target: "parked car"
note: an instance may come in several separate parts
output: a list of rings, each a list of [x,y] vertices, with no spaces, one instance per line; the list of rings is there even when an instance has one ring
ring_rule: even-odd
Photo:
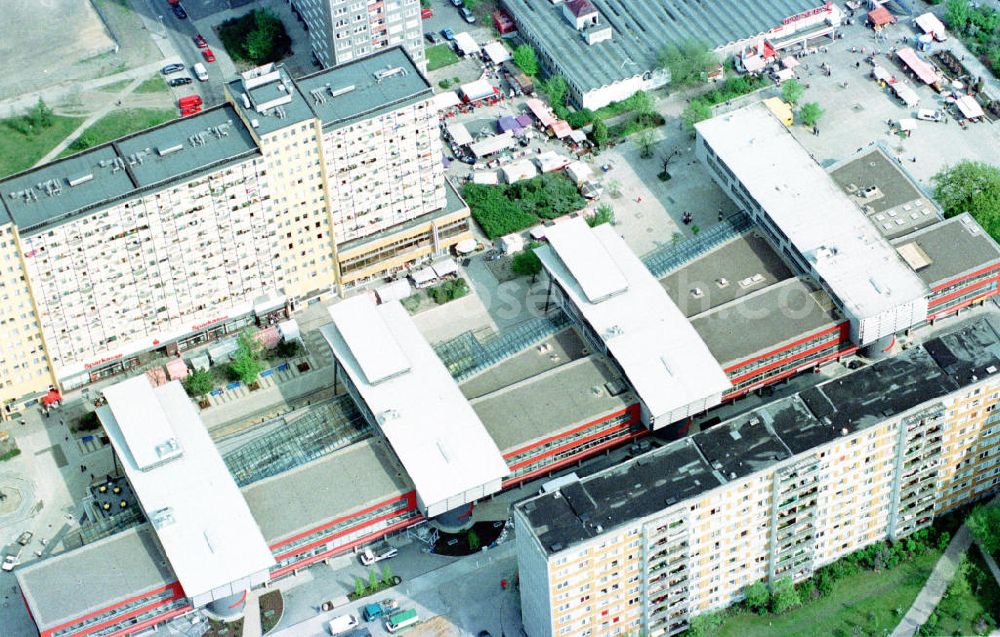
[[[167,75],[184,70],[185,68],[184,64],[178,63],[175,63],[164,66],[161,70],[161,74]]]
[[[430,44],[436,44],[440,42],[440,37],[436,33],[432,32],[425,33],[425,37]]]
[[[360,554],[360,560],[363,565],[368,566],[380,561],[394,557],[398,554],[398,549],[387,547],[377,553],[370,548],[365,548]]]
[[[17,541],[21,546],[25,546],[30,543],[30,542],[34,534],[30,531],[25,531],[18,537]]]
[[[334,618],[328,622],[327,627],[331,635],[338,635],[358,626],[358,621],[352,614],[346,614]]]
[[[214,54],[210,48],[206,48],[202,50],[202,54],[206,62],[210,63],[215,61],[215,57]]]
[[[208,44],[204,37],[198,34],[193,37],[194,42],[198,48],[207,48]]]
[[[466,22],[471,24],[476,22],[476,18],[472,11],[466,7],[462,7],[460,10],[461,15]]]
[[[175,78],[168,81],[168,85],[172,87],[176,87],[185,85],[193,83],[193,80],[189,77],[178,77],[180,78]]]
[[[433,15],[433,11],[429,8],[425,8],[421,10],[421,18],[423,19],[427,19],[432,17]]]
[[[453,41],[455,37],[454,31],[450,28],[444,28],[441,32],[442,36],[448,41]]]
[[[928,109],[919,109],[916,114],[916,118],[921,120],[928,121],[939,122],[943,121],[944,116],[940,110]]]
[[[187,13],[181,5],[177,4],[172,7],[173,12],[177,18],[182,20],[187,18]]]
[[[3,571],[12,571],[14,567],[18,564],[20,556],[20,547],[16,552],[6,554],[1,567]]]

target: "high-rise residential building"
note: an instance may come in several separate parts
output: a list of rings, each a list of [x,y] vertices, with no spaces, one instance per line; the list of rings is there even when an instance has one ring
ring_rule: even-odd
[[[866,368],[752,410],[699,433],[516,506],[514,513],[524,626],[529,637],[613,634],[677,635],[687,629],[691,617],[738,602],[749,583],[808,579],[818,568],[874,542],[901,539],[930,524],[936,516],[995,491],[999,482],[1000,426],[993,410],[1000,399],[1000,361],[993,348],[1000,343],[996,314],[968,321],[957,330]]]
[[[402,47],[393,48],[293,81],[283,68],[270,65],[249,71],[227,86],[228,104],[130,136],[0,181],[0,291],[6,302],[0,341],[1,397],[7,415],[36,400],[54,384],[67,390],[140,366],[143,356],[159,349],[170,356],[256,323],[268,323],[307,301],[330,295],[444,254],[471,234],[469,211],[444,176],[436,106],[429,83]]]
[[[424,63],[423,38],[419,0],[293,0],[293,5],[308,27],[310,42],[315,59],[324,67],[335,66],[399,44],[404,46],[422,69]]]

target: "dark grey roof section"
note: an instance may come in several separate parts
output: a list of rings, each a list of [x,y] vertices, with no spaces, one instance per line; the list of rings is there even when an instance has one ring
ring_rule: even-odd
[[[278,89],[278,82],[272,82],[246,91],[241,78],[227,84],[227,88],[237,109],[243,114],[245,121],[252,125],[256,122],[254,129],[258,135],[265,135],[297,123],[314,118],[314,114],[306,100],[284,67],[279,66],[277,70],[281,77],[280,83],[284,86],[284,90]],[[269,108],[263,112],[257,111],[256,104],[265,104],[283,95],[290,95],[291,100],[277,108]],[[251,104],[249,108],[244,106],[243,94],[248,93]]]
[[[943,371],[924,348],[912,348],[893,357],[873,364],[855,372],[801,392],[799,396],[819,422],[810,430],[797,425],[788,431],[776,426],[777,432],[794,453],[799,453],[843,435],[867,428],[928,401],[938,398],[958,388],[959,384]]]
[[[924,347],[937,364],[943,369],[960,385],[973,382],[996,373],[1000,370],[1000,327],[995,319],[988,316],[975,321],[966,323],[962,328],[923,343]]]
[[[691,318],[691,323],[702,338],[715,358],[724,366],[747,359],[756,354],[765,352],[804,336],[836,325],[844,320],[827,293],[809,278],[788,279]]]
[[[791,457],[792,453],[776,434],[772,426],[776,418],[786,419],[788,410],[807,412],[793,403],[789,405],[789,399],[783,399],[767,405],[695,434],[692,438],[712,467],[729,480],[745,477]]]
[[[539,38],[547,56],[555,60],[566,79],[586,92],[653,70],[659,53],[667,44],[680,44],[689,40],[699,40],[714,48],[768,31],[781,24],[785,18],[822,4],[817,0],[769,0],[765,2],[748,2],[744,0],[718,0],[711,2],[696,0],[591,0],[600,13],[599,24],[613,27],[613,37],[609,40],[589,46],[572,25],[564,19],[561,5],[541,0],[503,0],[503,4],[516,20]]]
[[[546,552],[555,553],[618,526],[655,514],[731,480],[739,479],[846,435],[877,424],[1000,371],[1000,318],[979,317],[958,325],[956,329],[923,345],[799,393],[767,404],[708,429],[562,488],[557,492],[532,498],[517,505]]]
[[[517,505],[525,516],[545,550],[554,553],[630,521],[651,515],[675,503],[695,496],[724,484],[700,454],[691,439],[683,439],[562,488],[556,492],[528,500]]]
[[[889,239],[901,237],[921,228],[932,225],[940,220],[941,211],[930,197],[921,190],[917,183],[899,163],[881,145],[877,145],[831,167],[829,173],[831,177],[851,199],[858,204],[881,234]],[[870,197],[861,195],[872,188]]]
[[[0,196],[23,236],[35,234],[127,197],[140,196],[143,192],[210,171],[228,163],[240,161],[259,153],[257,146],[230,105],[223,105],[183,119],[174,120],[73,156],[26,171],[0,182]]]
[[[176,120],[141,132],[114,142],[139,188],[149,187],[207,172],[224,164],[246,159],[260,153],[257,145],[231,106],[227,104],[190,117]]]
[[[967,212],[892,242],[895,248],[899,248],[913,242],[925,253],[929,261],[927,265],[916,270],[917,275],[930,287],[1000,261],[1000,247]]]
[[[754,230],[740,236],[689,262],[661,279],[661,284],[678,307],[689,318],[791,277],[793,273],[767,241]],[[760,280],[744,287],[740,282],[760,274]],[[696,289],[700,292],[700,296],[692,292]],[[723,279],[726,285],[719,284]]]
[[[396,46],[342,65],[329,68],[296,80],[299,90],[316,116],[322,121],[324,127],[338,128],[362,119],[376,116],[433,97],[431,86],[402,46]]]

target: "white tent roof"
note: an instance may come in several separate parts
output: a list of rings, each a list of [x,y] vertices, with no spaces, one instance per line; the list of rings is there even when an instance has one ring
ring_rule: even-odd
[[[472,101],[480,100],[495,94],[493,85],[487,79],[480,79],[461,85],[460,88],[462,94]]]
[[[898,97],[905,102],[907,106],[913,107],[919,103],[919,97],[915,90],[903,83],[898,82],[891,85],[891,87]]]
[[[329,307],[333,322],[320,329],[368,412],[391,446],[414,483],[422,513],[431,517],[498,491],[509,470],[495,443],[441,361],[420,333],[404,308],[397,301],[376,306],[367,296],[357,296]],[[382,366],[376,359],[382,356],[379,338],[389,335],[400,347],[409,365],[409,371],[377,384],[368,383],[363,368]],[[370,329],[365,333],[340,330],[343,325],[367,325]]]
[[[511,131],[507,132],[482,139],[469,145],[469,148],[475,157],[480,158],[485,157],[515,146],[517,142]]]
[[[534,164],[530,159],[520,159],[504,165],[501,169],[504,175],[505,181],[509,184],[536,176],[538,172]]]
[[[499,174],[495,171],[478,171],[472,173],[472,182],[477,184],[490,185],[495,185],[499,184]]]
[[[281,322],[277,324],[277,328],[285,341],[291,341],[301,337],[301,331],[296,319],[292,318]]]
[[[445,91],[434,96],[434,108],[439,111],[444,109],[453,107],[461,104],[461,100],[455,91]]]
[[[197,605],[236,594],[267,581],[275,561],[243,497],[180,382],[174,381],[153,389],[145,376],[138,376],[104,389],[107,405],[98,409],[98,414],[140,504],[155,530],[160,544],[187,597],[194,599]]]
[[[925,33],[932,34],[932,33],[942,35],[946,32],[946,30],[943,24],[933,13],[928,12],[918,16],[915,20],[915,22],[920,29]]]
[[[436,279],[437,277],[432,268],[426,267],[419,270],[413,271],[410,275],[414,282],[418,286]]]
[[[444,259],[446,260],[439,261],[431,265],[433,270],[438,277],[443,277],[447,275],[457,273],[458,271],[458,265],[454,259]]]
[[[384,303],[401,300],[409,297],[412,293],[412,287],[406,279],[398,279],[398,280],[379,286],[375,289],[375,293],[380,303]]]
[[[984,116],[984,112],[980,105],[972,96],[964,95],[956,100],[956,104],[964,116],[970,119]]]
[[[471,144],[474,140],[472,136],[461,122],[453,122],[446,127],[449,134],[454,142],[459,145],[464,145]]]
[[[480,49],[479,45],[475,42],[474,38],[467,32],[460,32],[455,35],[454,40],[459,49],[466,55],[469,55],[478,52]]]
[[[654,419],[654,427],[665,425],[719,403],[723,392],[731,386],[730,381],[701,338],[654,277],[608,223],[591,230],[582,218],[572,218],[555,224],[545,229],[549,245],[535,249],[546,270],[565,292],[569,300],[605,345]]]
[[[570,163],[569,159],[553,151],[547,151],[540,154],[536,155],[535,160],[542,172],[549,172],[560,169],[566,166]]]
[[[511,55],[508,49],[499,41],[494,41],[484,46],[483,49],[492,62],[497,65],[511,59]]]

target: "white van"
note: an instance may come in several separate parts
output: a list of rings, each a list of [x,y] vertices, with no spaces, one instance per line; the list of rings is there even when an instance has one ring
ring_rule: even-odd
[[[348,630],[358,626],[358,621],[352,614],[346,614],[337,617],[328,622],[327,626],[331,635],[338,635]]]
[[[208,75],[206,67],[201,63],[199,62],[194,64],[193,71],[198,80],[203,81],[208,81]]]

